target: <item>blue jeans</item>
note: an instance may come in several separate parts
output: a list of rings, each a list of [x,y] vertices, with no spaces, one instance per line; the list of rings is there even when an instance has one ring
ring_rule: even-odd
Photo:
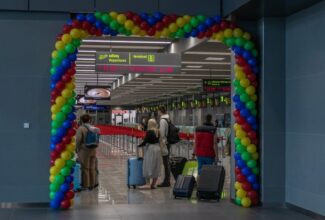
[[[215,158],[213,157],[197,157],[198,165],[198,175],[201,175],[202,170],[202,166],[205,165],[211,165],[215,162]]]

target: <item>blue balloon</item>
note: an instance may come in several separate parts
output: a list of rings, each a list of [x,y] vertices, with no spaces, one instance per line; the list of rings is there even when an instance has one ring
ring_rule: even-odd
[[[245,108],[241,110],[240,113],[241,116],[245,117],[245,118],[250,116],[251,115],[249,110],[246,108]]]
[[[105,35],[109,35],[111,33],[111,29],[109,27],[105,27],[103,30],[103,34]]]
[[[205,24],[209,27],[211,27],[213,24],[214,26],[215,20],[212,18],[208,18],[205,20]]]
[[[57,144],[60,142],[60,138],[56,135],[54,136],[52,136],[51,139],[51,143],[56,145]]]
[[[76,19],[80,21],[81,22],[85,21],[86,17],[84,14],[77,14]]]
[[[71,120],[67,119],[69,120],[64,121],[63,125],[61,126],[65,129],[70,129],[72,126]]]
[[[236,163],[239,168],[242,168],[246,166],[245,162],[241,159],[236,160],[237,163]]]
[[[155,17],[151,16],[149,17],[148,17],[147,21],[150,26],[154,26],[155,25],[157,21]]]
[[[66,134],[67,130],[65,127],[60,127],[57,131],[57,136],[61,137],[61,138]]]
[[[54,199],[56,201],[61,202],[64,198],[64,193],[60,191],[56,192]]]
[[[69,62],[73,62],[76,61],[77,57],[77,55],[75,54],[70,54],[68,57],[68,59],[71,61]]]
[[[242,54],[243,57],[247,60],[251,59],[252,57],[251,53],[249,51],[245,50],[244,51]]]
[[[248,123],[252,124],[256,124],[256,117],[252,116],[251,116],[247,118]]]
[[[60,207],[60,202],[56,201],[57,200],[52,200],[50,203],[50,207],[53,209],[59,209]]]
[[[235,153],[234,157],[236,160],[236,161],[241,159],[241,157],[240,153]]]
[[[51,90],[54,90],[56,87],[56,83],[54,82],[52,82],[50,86]]]
[[[71,67],[71,61],[67,58],[65,58],[62,62],[62,68],[66,69],[65,70]]]
[[[111,36],[115,36],[119,33],[117,31],[113,30],[111,30],[110,34]]]
[[[253,189],[255,190],[259,190],[260,188],[260,184],[256,182],[254,183],[253,184]]]
[[[191,37],[197,37],[198,33],[199,33],[197,29],[192,29],[191,33]]]
[[[53,142],[50,146],[51,151],[53,151],[57,148],[55,148],[56,146]]]
[[[67,22],[68,25],[72,25],[72,20],[70,19],[68,19]]]
[[[69,113],[67,117],[67,118],[69,121],[73,121],[77,118],[76,117],[74,113]]]
[[[242,174],[244,174],[246,176],[250,176],[252,174],[251,170],[247,167],[243,167],[245,168],[242,168],[241,172],[242,170]]]
[[[144,12],[140,13],[140,16],[142,20],[147,20],[148,18],[148,14]]]
[[[233,101],[236,102],[240,101],[240,96],[238,95],[234,95],[233,97]]]
[[[252,175],[249,175],[247,179],[249,183],[250,182],[252,184],[256,182],[257,178],[255,174],[250,174]]]
[[[256,123],[250,126],[252,127],[255,131],[259,128],[258,127],[257,124]]]
[[[64,193],[68,191],[70,187],[69,188],[69,184],[65,183],[60,186],[60,191]]]
[[[96,23],[96,16],[95,18],[94,14],[87,14],[86,19],[87,21],[93,24],[95,21]]]
[[[65,178],[65,182],[69,184],[72,182],[73,182],[74,179],[73,176],[68,176]]]
[[[102,21],[96,20],[95,24],[96,28],[101,29],[102,29],[106,26],[101,22]]]
[[[214,18],[212,19],[214,19],[216,23],[220,23],[222,20],[221,16],[214,16]]]
[[[51,80],[53,83],[57,83],[61,78],[61,75],[59,74],[55,74],[51,76]]]
[[[198,27],[199,32],[205,32],[207,28],[207,26],[203,23],[201,23]]]
[[[243,102],[238,101],[235,105],[235,108],[241,111],[242,110],[245,108],[245,104],[241,103]]]
[[[248,60],[248,64],[253,67],[257,65],[257,62],[255,58],[252,58]]]
[[[62,66],[58,66],[57,68],[56,66],[56,74],[63,75],[65,70],[64,69]]]
[[[235,54],[241,56],[242,55],[244,50],[240,47],[236,46],[233,46],[233,50]]]
[[[165,15],[160,12],[155,12],[153,15],[156,19],[160,21],[161,20],[163,19],[164,16]]]

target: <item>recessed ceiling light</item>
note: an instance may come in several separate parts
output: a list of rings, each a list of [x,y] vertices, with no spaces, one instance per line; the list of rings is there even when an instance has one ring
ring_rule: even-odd
[[[93,58],[78,58],[78,60],[87,61],[94,61],[97,59]]]
[[[208,57],[204,60],[213,61],[221,61],[225,59],[224,57]]]
[[[231,53],[229,52],[216,52],[200,51],[186,51],[185,54],[201,55],[231,55]]]
[[[78,50],[78,53],[96,53],[96,50]]]
[[[186,68],[201,68],[204,66],[200,65],[187,65]]]
[[[111,40],[95,39],[86,39],[82,41],[84,42],[97,43],[117,43],[134,44],[170,44],[173,42],[169,41],[154,41],[132,40]]]
[[[154,50],[162,49],[165,47],[163,46],[146,46],[138,45],[140,46],[130,45],[110,45],[109,47],[106,45],[106,49],[156,49]],[[82,45],[80,46],[81,50],[85,49],[86,48],[96,48],[100,49],[105,48],[105,46],[101,45],[92,45],[88,44],[90,45]]]

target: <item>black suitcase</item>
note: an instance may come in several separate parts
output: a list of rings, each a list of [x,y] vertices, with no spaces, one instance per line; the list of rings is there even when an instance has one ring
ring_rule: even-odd
[[[178,175],[182,174],[182,172],[187,161],[187,159],[183,157],[172,157],[170,160],[171,173],[172,173],[175,179],[176,181],[178,176]]]
[[[225,170],[223,166],[213,165],[203,165],[201,174],[199,177],[197,189],[197,198],[200,199],[207,199],[220,200],[222,194],[224,182],[225,180]]]
[[[173,189],[173,194],[175,199],[178,197],[191,198],[194,187],[196,182],[194,176],[189,176],[179,175]]]

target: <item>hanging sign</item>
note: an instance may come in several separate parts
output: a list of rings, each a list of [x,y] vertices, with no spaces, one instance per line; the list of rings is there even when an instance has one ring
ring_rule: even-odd
[[[180,73],[181,63],[181,54],[149,53],[129,52],[96,52],[96,72],[121,73],[152,73],[167,74]]]
[[[230,79],[222,79],[224,80],[216,79],[204,79],[202,80],[203,84],[203,91],[206,92],[218,92],[216,91],[223,92],[230,92],[231,90],[231,83]]]

